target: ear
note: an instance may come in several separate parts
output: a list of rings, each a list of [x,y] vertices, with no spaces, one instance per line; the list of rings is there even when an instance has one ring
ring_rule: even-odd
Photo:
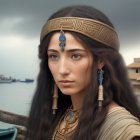
[[[97,64],[98,68],[98,69],[102,69],[104,65],[104,61],[100,59],[99,59]]]

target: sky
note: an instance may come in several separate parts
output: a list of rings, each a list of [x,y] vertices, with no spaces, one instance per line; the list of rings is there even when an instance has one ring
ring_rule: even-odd
[[[140,7],[139,9],[140,4],[140,0],[0,0],[0,74],[4,74],[6,76],[11,76],[17,78],[34,78],[38,75],[39,69],[38,48],[40,36],[41,29],[43,25],[46,21],[49,16],[59,9],[63,7],[77,4],[81,5],[88,5],[93,6],[105,13],[107,15],[114,25],[118,34],[120,41],[120,51],[127,65],[133,62],[133,58],[140,57]]]

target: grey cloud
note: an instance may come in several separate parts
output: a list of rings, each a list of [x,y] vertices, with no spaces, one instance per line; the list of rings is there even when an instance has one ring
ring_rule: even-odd
[[[21,17],[25,20],[19,24],[18,24],[12,28],[9,27],[11,32],[13,32],[17,34],[21,34],[30,37],[39,36],[41,28],[44,23],[49,16],[54,12],[60,8],[65,6],[77,4],[85,4],[93,6],[99,9],[105,13],[110,19],[114,24],[117,30],[122,42],[128,43],[130,42],[134,42],[139,40],[140,32],[140,7],[139,9],[140,1],[138,0],[124,0],[126,1],[118,0],[104,0],[106,1],[100,0],[49,0],[39,0],[41,1],[35,0],[1,0],[0,3],[0,21],[4,20],[4,18],[13,17]],[[8,31],[6,32],[6,27],[2,29],[1,30],[0,34],[5,33],[5,34],[9,32]],[[10,25],[10,20],[9,23]]]

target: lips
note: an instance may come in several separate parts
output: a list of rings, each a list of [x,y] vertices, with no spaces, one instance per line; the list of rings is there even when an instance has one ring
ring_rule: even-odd
[[[61,80],[58,82],[67,83],[72,82],[74,81],[65,80]]]
[[[64,80],[60,80],[59,82],[61,86],[71,86],[74,82],[75,81]]]

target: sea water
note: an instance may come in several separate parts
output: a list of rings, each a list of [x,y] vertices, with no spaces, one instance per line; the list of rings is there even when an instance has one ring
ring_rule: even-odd
[[[18,83],[13,83],[7,84],[9,83],[4,84],[0,84],[0,110],[6,111],[14,113],[23,115],[28,116],[29,113],[32,100],[36,87],[36,81],[32,82],[34,83],[24,83],[16,82]],[[11,126],[11,125],[1,122],[0,123],[0,128],[3,128]],[[139,101],[139,106],[140,104],[140,91],[135,91],[136,94]]]
[[[34,83],[22,83],[18,82],[12,83],[0,83],[0,110],[6,111],[17,114],[28,116],[32,100],[35,91],[36,85],[36,81],[32,82]],[[0,128],[3,127],[8,126],[4,123],[0,122]]]

